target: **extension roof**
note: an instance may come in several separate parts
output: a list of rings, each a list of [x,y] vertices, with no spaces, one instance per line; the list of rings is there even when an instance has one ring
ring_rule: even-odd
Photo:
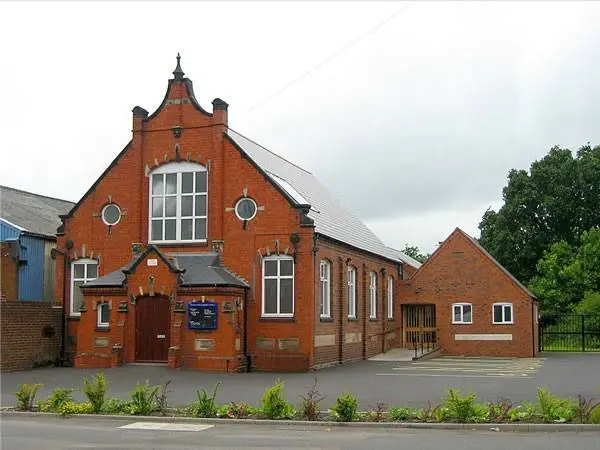
[[[36,194],[5,186],[0,186],[0,218],[21,229],[22,231],[47,237],[55,238],[57,228],[62,224],[59,216],[65,214],[74,206],[73,202]]]

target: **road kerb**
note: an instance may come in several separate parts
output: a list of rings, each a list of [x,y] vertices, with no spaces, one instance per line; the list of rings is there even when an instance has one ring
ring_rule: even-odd
[[[449,423],[392,422],[349,422],[282,420],[248,419],[202,418],[164,416],[139,416],[80,414],[64,417],[59,414],[49,413],[1,410],[0,417],[56,417],[68,420],[86,419],[103,420],[112,420],[124,422],[136,421],[180,423],[197,423],[219,425],[244,425],[273,426],[295,428],[327,428],[340,427],[382,429],[426,429],[449,430],[494,431],[505,432],[600,432],[600,425],[590,424],[559,424],[527,423],[475,423],[471,424]]]

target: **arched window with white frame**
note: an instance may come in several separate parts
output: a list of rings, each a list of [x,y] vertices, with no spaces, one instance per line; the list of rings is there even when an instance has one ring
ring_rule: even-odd
[[[207,242],[208,184],[208,173],[206,167],[196,163],[186,161],[169,163],[155,169],[150,173],[149,194],[149,241],[155,243],[194,242]]]
[[[294,313],[294,261],[292,257],[285,255],[273,256],[264,258],[262,264],[262,317],[293,317]]]
[[[388,319],[393,319],[394,317],[394,283],[394,279],[392,276],[388,276],[387,291],[387,315]]]
[[[331,264],[326,260],[320,260],[320,302],[321,300],[320,317],[323,318],[331,318],[331,290],[330,286],[331,270]]]
[[[83,284],[94,280],[98,278],[98,261],[93,259],[85,259],[81,258],[72,262],[71,267],[71,278],[70,301],[70,310],[69,312],[71,316],[80,316],[80,310],[84,300],[83,294],[80,288]]]
[[[369,304],[370,306],[369,311],[369,319],[376,319],[377,315],[377,274],[374,272],[370,272],[369,277],[370,281],[369,286],[369,297],[370,301]]]

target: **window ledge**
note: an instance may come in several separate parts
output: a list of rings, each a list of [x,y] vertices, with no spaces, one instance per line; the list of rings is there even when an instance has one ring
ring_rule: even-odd
[[[453,322],[452,325],[471,325],[474,323],[472,322]]]
[[[275,317],[265,316],[261,316],[259,319],[260,322],[268,322],[272,321],[277,322],[295,322],[295,317],[279,317],[273,316]]]
[[[98,332],[106,332],[110,331],[110,326],[96,326],[95,331]]]
[[[328,323],[329,322],[333,322],[333,317],[329,316],[321,316],[320,318],[320,322]]]
[[[82,318],[81,317],[80,315],[69,315],[67,318],[67,320],[72,321],[78,321]]]
[[[494,322],[491,324],[496,325],[514,325],[514,322]]]
[[[358,317],[349,317],[347,318],[348,322],[357,322],[359,321]]]
[[[389,316],[387,319],[388,322],[393,322],[396,320],[392,317],[390,318]]]
[[[369,317],[369,321],[372,322],[376,322],[378,321],[377,317]]]
[[[149,240],[149,244],[155,245],[157,247],[208,247],[208,241],[198,242],[183,242],[179,241],[175,242],[166,242],[162,241],[156,242],[150,242]]]

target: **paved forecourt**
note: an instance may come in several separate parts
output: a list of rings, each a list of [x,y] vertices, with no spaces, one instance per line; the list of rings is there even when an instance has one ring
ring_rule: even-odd
[[[279,379],[284,380],[287,399],[296,405],[317,376],[319,391],[326,395],[321,407],[330,408],[338,395],[349,391],[358,397],[361,409],[369,409],[381,401],[388,405],[423,407],[430,401],[433,405],[440,403],[448,388],[457,388],[464,392],[475,391],[480,401],[509,399],[514,402],[535,401],[537,388],[546,387],[556,395],[574,397],[579,394],[598,397],[600,385],[600,354],[570,354],[546,353],[539,358],[511,359],[483,358],[439,358],[426,361],[366,361],[305,373],[243,373],[237,374],[207,373],[186,369],[170,369],[164,366],[139,366],[129,365],[104,371],[109,381],[109,397],[128,399],[136,383],[148,381],[152,384],[161,384],[170,379],[168,398],[171,406],[184,406],[196,398],[196,390],[205,388],[210,391],[219,380],[221,384],[216,402],[244,401],[257,406],[265,390]],[[37,398],[44,398],[56,387],[68,387],[79,388],[74,394],[77,400],[84,400],[81,390],[83,376],[95,375],[96,369],[50,368],[2,374],[0,405],[4,406],[15,405],[14,393],[20,383],[44,383]]]

